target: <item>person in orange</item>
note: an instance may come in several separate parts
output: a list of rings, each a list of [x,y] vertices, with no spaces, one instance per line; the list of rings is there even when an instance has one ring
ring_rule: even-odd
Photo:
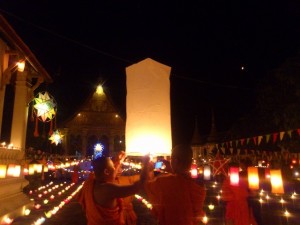
[[[160,225],[200,225],[205,214],[203,210],[204,200],[205,202],[206,192],[204,186],[197,183],[190,177],[190,172],[192,161],[192,150],[190,146],[186,145],[179,145],[172,148],[171,159],[171,166],[173,173],[163,174],[157,176],[152,179],[150,178],[144,185],[146,193],[152,206],[152,211],[157,220]]]
[[[108,157],[99,157],[92,162],[93,172],[89,177],[84,183],[82,188],[76,197],[85,212],[87,221],[87,225],[121,225],[125,224],[123,214],[123,207],[122,198],[132,195],[138,192],[145,182],[147,170],[147,164],[148,160],[145,161],[144,169],[142,169],[141,174],[140,180],[130,185],[122,185],[116,184],[115,180],[116,176],[116,170],[114,166],[113,161]]]
[[[122,174],[122,171],[121,166],[126,157],[125,151],[121,151],[117,157],[113,158],[113,160],[115,167],[117,171],[116,182],[118,184],[124,185],[128,185],[132,184],[136,182],[140,179],[140,175],[138,174]],[[123,199],[123,214],[125,225],[136,225],[137,223],[137,216],[134,210],[134,208],[132,202],[135,196],[131,195],[124,198]]]
[[[249,207],[248,200],[251,194],[248,188],[248,184],[246,168],[245,168],[243,163],[240,164],[241,171],[239,174],[239,181],[238,185],[230,185],[230,176],[227,176],[223,182],[222,187],[222,196],[221,198],[226,204],[225,221],[226,225],[258,225],[253,215],[251,207]]]

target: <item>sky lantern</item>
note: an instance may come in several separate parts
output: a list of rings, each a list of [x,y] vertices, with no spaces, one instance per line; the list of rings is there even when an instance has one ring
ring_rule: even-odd
[[[148,58],[140,62],[132,65],[126,68],[126,82],[127,86],[126,107],[126,154],[130,156],[142,156],[148,154],[155,156],[167,156],[171,155],[172,142],[171,131],[170,95],[170,77],[171,67],[165,65],[157,62],[149,58]]]
[[[284,190],[282,178],[281,172],[280,168],[279,170],[272,170],[271,168],[270,173],[271,185],[272,193],[279,194],[284,194]]]
[[[258,190],[259,188],[259,183],[258,168],[256,167],[249,167],[247,168],[248,174],[248,178],[249,188],[253,190]]]
[[[52,128],[53,126],[53,119],[55,118],[57,109],[57,104],[55,100],[52,95],[46,91],[44,92],[39,92],[35,97],[33,100],[33,109],[32,111],[35,116],[35,127],[34,136],[37,137],[39,136],[38,129],[38,121],[42,121],[44,123],[50,122],[50,127],[49,132],[50,136],[53,132]]]
[[[230,185],[234,186],[238,186],[239,184],[239,167],[231,167],[229,168],[230,180]]]

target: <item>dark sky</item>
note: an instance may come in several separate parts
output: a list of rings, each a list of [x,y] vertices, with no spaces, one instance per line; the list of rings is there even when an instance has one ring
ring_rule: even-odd
[[[220,133],[228,130],[233,122],[253,108],[255,101],[255,86],[267,72],[277,67],[288,58],[294,56],[299,51],[300,29],[300,5],[297,0],[268,1],[254,0],[250,1],[246,0],[226,1],[222,0],[168,1],[162,0],[140,1],[118,1],[114,0],[104,1],[31,1],[27,0],[7,1],[1,0],[0,5],[1,12],[36,56],[55,81],[51,85],[40,87],[48,90],[58,102],[58,120],[63,120],[72,114],[94,88],[97,81],[103,79],[105,88],[121,111],[125,115],[126,83],[125,67],[149,57],[171,67],[171,101],[173,136],[177,143],[191,138],[196,116],[198,117],[198,125],[201,135],[208,135],[210,128],[211,112],[214,108],[217,129]],[[240,70],[243,65],[246,70]]]

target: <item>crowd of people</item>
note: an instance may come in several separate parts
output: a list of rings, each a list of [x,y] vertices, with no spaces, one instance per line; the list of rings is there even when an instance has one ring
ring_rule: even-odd
[[[88,225],[136,225],[138,218],[134,210],[132,203],[133,194],[143,192],[152,204],[152,214],[156,218],[159,225],[195,225],[204,224],[205,213],[203,208],[206,197],[206,189],[204,185],[191,177],[190,172],[192,161],[192,150],[190,146],[182,145],[177,145],[172,150],[167,173],[154,174],[154,164],[147,155],[143,159],[143,165],[140,173],[129,176],[123,176],[120,172],[120,167],[126,156],[122,151],[117,157],[113,158],[103,156],[92,161],[93,171],[85,182],[82,188],[76,197],[78,201],[81,205],[85,213]],[[259,224],[254,214],[250,203],[251,193],[248,189],[246,174],[241,174],[240,184],[237,186],[230,185],[228,176],[224,178],[222,189],[224,194],[222,199],[226,204],[226,224],[231,225],[254,225]]]

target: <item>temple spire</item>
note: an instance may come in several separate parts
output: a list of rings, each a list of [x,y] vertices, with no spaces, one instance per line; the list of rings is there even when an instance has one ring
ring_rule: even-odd
[[[197,145],[201,144],[201,139],[200,134],[198,128],[198,119],[196,115],[195,122],[194,131],[193,136],[191,141],[191,145]]]
[[[217,140],[217,132],[215,124],[215,120],[214,111],[212,108],[211,126],[211,130],[209,135],[207,139],[208,143],[215,143]]]

